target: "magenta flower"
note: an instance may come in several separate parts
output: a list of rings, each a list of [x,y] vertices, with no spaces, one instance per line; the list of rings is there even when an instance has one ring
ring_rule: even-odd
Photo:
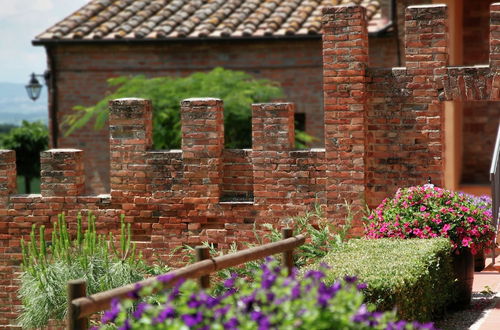
[[[491,200],[453,192],[434,186],[425,185],[398,189],[394,197],[385,199],[368,217],[369,223],[365,229],[365,236],[372,239],[388,237],[409,238],[423,238],[444,237],[449,238],[455,250],[474,247],[474,252],[490,248],[493,244],[494,236],[494,229],[491,225]]]

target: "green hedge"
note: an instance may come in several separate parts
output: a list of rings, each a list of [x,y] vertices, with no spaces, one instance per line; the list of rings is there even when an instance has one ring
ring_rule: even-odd
[[[398,318],[425,321],[439,318],[444,312],[446,308],[453,300],[453,280],[451,258],[451,246],[449,240],[444,238],[428,239],[399,240],[395,239],[356,239],[349,241],[347,245],[339,251],[333,252],[327,255],[316,264],[312,265],[308,269],[318,267],[320,263],[327,263],[331,268],[327,273],[326,283],[332,283],[335,279],[342,278],[346,275],[356,275],[361,282],[365,282],[368,286],[366,290],[367,301],[374,303],[379,310],[388,310],[396,308]]]

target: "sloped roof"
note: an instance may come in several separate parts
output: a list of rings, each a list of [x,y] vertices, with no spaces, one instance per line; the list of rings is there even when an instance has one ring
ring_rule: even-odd
[[[376,26],[378,21],[382,20],[379,0],[92,0],[83,7],[37,36],[34,42],[39,43],[62,40],[72,41],[123,40],[146,40],[192,38],[235,38],[239,37],[290,36],[320,34],[322,7],[343,4],[355,3],[365,6],[371,25]]]

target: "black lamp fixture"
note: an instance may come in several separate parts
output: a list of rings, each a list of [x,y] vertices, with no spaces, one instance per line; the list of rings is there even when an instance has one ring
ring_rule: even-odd
[[[48,70],[42,75],[41,75],[33,73],[31,74],[31,78],[29,82],[25,87],[27,91],[28,95],[28,97],[34,101],[35,101],[39,98],[42,88],[42,86],[38,80],[37,77],[43,77],[45,81],[45,84],[48,85],[49,75],[50,75]]]

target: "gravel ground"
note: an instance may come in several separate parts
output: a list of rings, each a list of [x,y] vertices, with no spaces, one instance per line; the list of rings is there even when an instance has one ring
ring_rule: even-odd
[[[471,326],[484,316],[488,310],[494,307],[496,303],[500,298],[498,294],[485,292],[481,293],[473,292],[471,304],[467,309],[448,314],[444,319],[435,323],[438,328],[445,330],[466,330],[471,328]]]

